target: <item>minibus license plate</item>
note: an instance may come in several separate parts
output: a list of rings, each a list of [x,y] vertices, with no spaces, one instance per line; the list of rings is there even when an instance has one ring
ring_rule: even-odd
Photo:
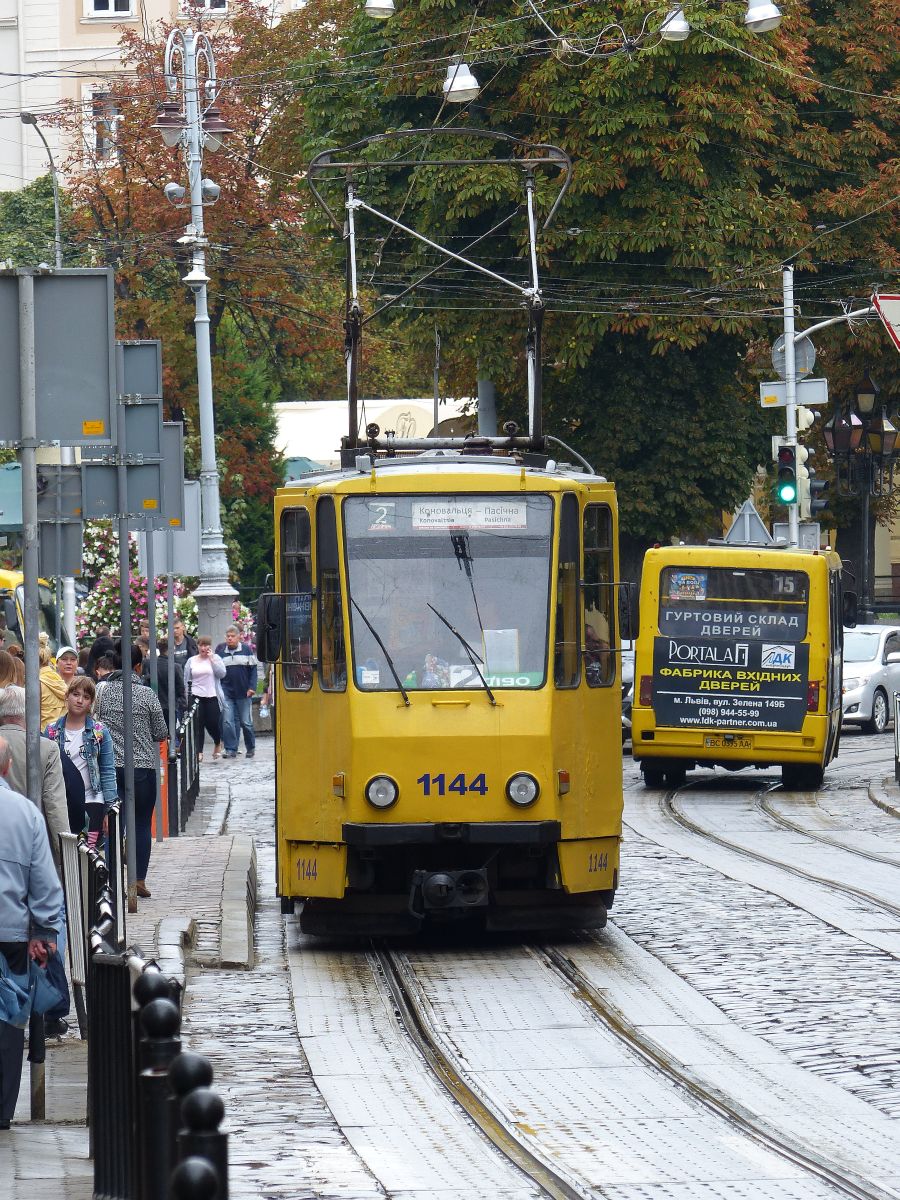
[[[728,749],[747,750],[752,749],[752,737],[743,736],[745,737],[735,736],[727,738],[722,736],[705,736],[704,741],[704,747],[707,749]]]

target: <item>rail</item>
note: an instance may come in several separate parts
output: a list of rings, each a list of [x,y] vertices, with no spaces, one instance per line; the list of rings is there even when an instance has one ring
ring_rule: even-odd
[[[177,725],[174,738],[170,741],[170,756],[168,762],[168,827],[170,836],[177,836],[184,831],[199,796],[200,780],[199,749],[200,741],[200,720],[199,704],[195,701]]]

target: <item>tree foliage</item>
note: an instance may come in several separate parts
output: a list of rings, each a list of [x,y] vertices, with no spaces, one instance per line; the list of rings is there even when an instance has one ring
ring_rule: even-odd
[[[789,7],[781,29],[760,39],[743,29],[741,4],[685,6],[695,33],[677,46],[650,37],[634,50],[603,57],[615,37],[601,38],[600,53],[578,57],[567,46],[598,34],[613,19],[635,34],[647,14],[646,4],[625,0],[604,5],[540,6],[562,38],[555,38],[514,0],[477,9],[462,0],[428,0],[403,6],[389,23],[372,28],[354,5],[310,2],[296,18],[313,28],[327,10],[329,21],[320,43],[296,70],[296,98],[283,110],[277,146],[282,170],[308,159],[313,152],[387,129],[422,128],[421,158],[473,154],[474,142],[436,136],[435,129],[468,123],[562,146],[575,162],[573,184],[553,226],[541,237],[540,261],[549,312],[546,337],[548,428],[571,431],[577,447],[619,483],[624,528],[639,538],[670,536],[716,528],[718,511],[746,495],[757,464],[768,460],[768,435],[777,423],[758,409],[758,380],[771,376],[767,347],[780,331],[781,261],[794,261],[803,324],[841,312],[840,304],[897,278],[896,68],[900,34],[889,0],[851,0],[842,6],[805,0]],[[449,388],[471,391],[477,363],[496,378],[506,413],[523,416],[522,314],[513,294],[453,264],[394,318],[394,328],[412,343],[427,349],[434,324],[441,324]],[[373,170],[360,182],[368,201],[454,248],[488,230],[521,199],[512,170],[480,167],[462,170],[421,166]],[[897,378],[895,353],[876,326],[853,334],[843,324],[819,339],[820,359],[838,397],[847,398],[866,362],[890,390]],[[375,294],[398,290],[439,259],[362,215],[361,277]],[[521,282],[528,278],[522,217],[479,246],[479,260]],[[450,53],[461,53],[484,85],[477,103],[456,111],[440,102],[440,85]],[[540,180],[539,209],[548,212],[553,186]]]

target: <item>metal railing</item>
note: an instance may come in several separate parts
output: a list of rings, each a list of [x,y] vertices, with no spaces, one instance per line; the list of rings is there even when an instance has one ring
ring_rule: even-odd
[[[116,903],[105,859],[81,841],[78,854],[87,860],[89,917],[87,967],[88,1059],[88,1107],[91,1152],[94,1162],[94,1196],[106,1200],[169,1200],[169,1196],[228,1199],[227,1135],[218,1129],[225,1112],[221,1099],[209,1089],[213,1078],[211,1063],[200,1055],[180,1052],[181,986],[161,974],[155,963],[145,961],[135,949],[120,949],[124,928],[117,924]]]
[[[196,700],[177,726],[176,737],[177,749],[175,755],[169,759],[168,795],[170,837],[184,831],[195,806],[199,795],[200,779],[199,751],[201,718],[198,704]]]

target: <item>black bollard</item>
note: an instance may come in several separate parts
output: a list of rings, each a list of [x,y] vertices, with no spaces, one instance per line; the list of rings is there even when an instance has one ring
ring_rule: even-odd
[[[171,1177],[171,1190],[169,1194],[174,1200],[222,1200],[219,1190],[216,1171],[206,1159],[201,1157],[189,1157],[177,1166]]]
[[[180,1051],[180,1014],[176,1005],[167,998],[154,998],[140,1009],[140,1022],[145,1035],[141,1040],[140,1060],[143,1066],[138,1079],[137,1131],[138,1135],[138,1184],[137,1193],[139,1200],[167,1200],[171,1172],[173,1167],[168,1078],[168,1068]]]
[[[213,1069],[209,1060],[203,1056],[189,1051],[184,1051],[173,1060],[168,1071],[169,1099],[169,1125],[171,1137],[170,1153],[172,1162],[178,1161],[177,1144],[177,1136],[183,1125],[181,1106],[185,1097],[195,1089],[209,1087],[213,1080]]]
[[[203,1086],[188,1093],[182,1103],[183,1127],[178,1134],[178,1153],[182,1161],[193,1156],[202,1157],[212,1164],[218,1176],[219,1188],[216,1200],[228,1200],[228,1135],[219,1131],[218,1127],[224,1116],[224,1105],[218,1094]]]

